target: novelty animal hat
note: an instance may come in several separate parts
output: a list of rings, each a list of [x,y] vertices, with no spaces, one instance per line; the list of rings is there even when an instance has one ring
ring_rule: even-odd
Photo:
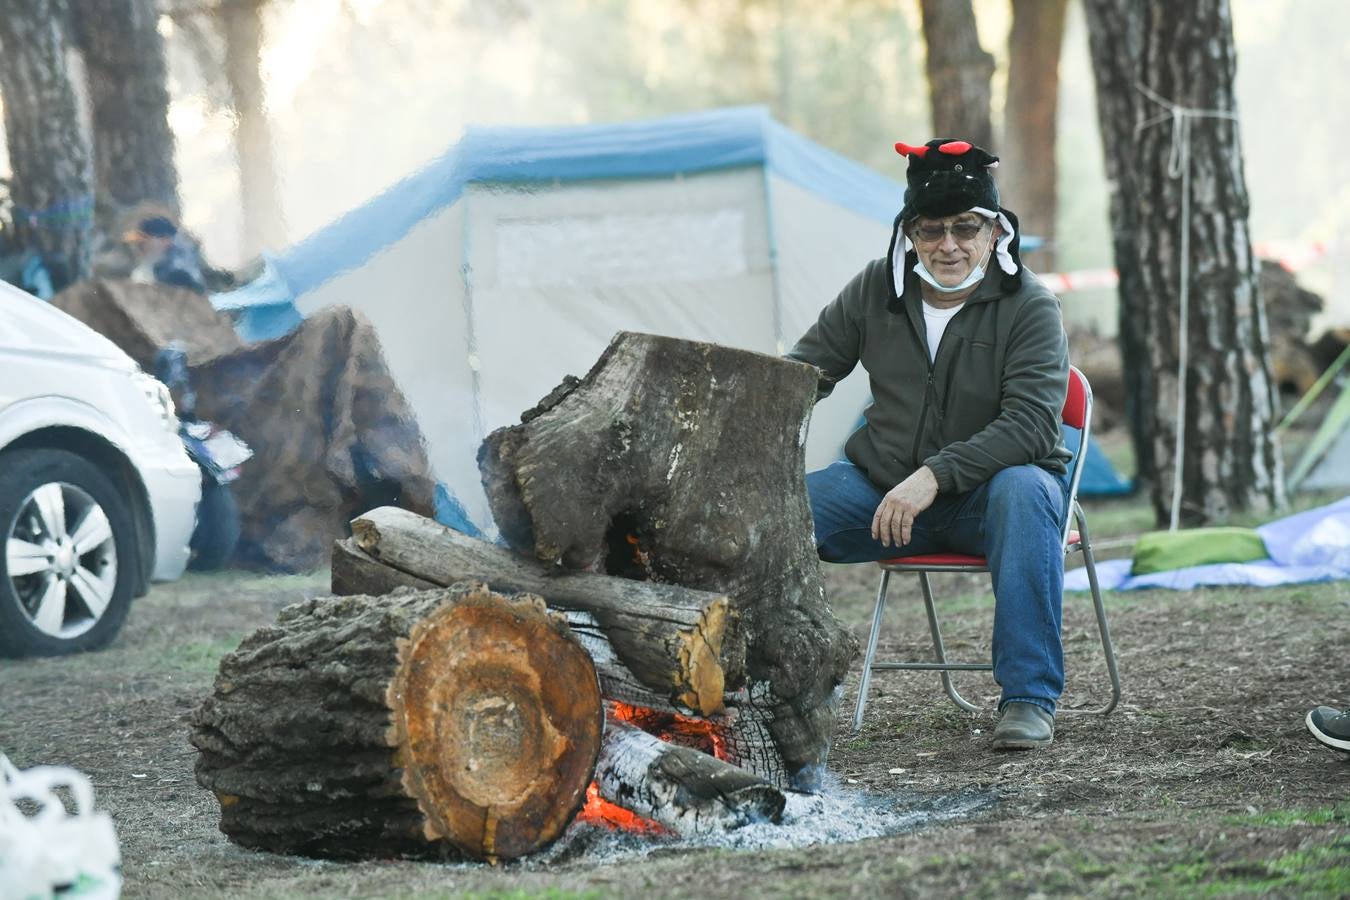
[[[970,211],[999,222],[1003,231],[995,251],[999,266],[1004,274],[1003,284],[1004,290],[1015,290],[1021,283],[1020,239],[1016,215],[1002,208],[992,172],[998,165],[998,158],[969,142],[949,139],[935,139],[919,147],[896,142],[895,150],[908,158],[907,183],[903,207],[897,220],[892,253],[901,258],[913,250],[909,240],[903,234],[903,224],[916,216],[940,218]],[[903,239],[904,255],[895,253]],[[897,277],[897,286],[904,283]]]

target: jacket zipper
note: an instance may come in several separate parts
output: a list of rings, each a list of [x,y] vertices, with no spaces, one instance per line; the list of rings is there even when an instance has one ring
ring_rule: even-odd
[[[929,408],[929,398],[934,389],[933,366],[931,362],[928,366],[928,372],[925,386],[923,403],[918,424],[915,430],[915,435],[911,453],[912,468],[916,471],[919,467],[919,453]]]

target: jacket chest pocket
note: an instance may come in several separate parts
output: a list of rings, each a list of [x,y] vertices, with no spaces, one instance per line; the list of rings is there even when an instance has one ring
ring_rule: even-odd
[[[994,420],[1001,409],[1001,379],[996,360],[996,348],[992,342],[975,339],[963,339],[946,363],[947,371],[942,373],[945,387],[943,402],[943,437],[948,441],[965,440]]]

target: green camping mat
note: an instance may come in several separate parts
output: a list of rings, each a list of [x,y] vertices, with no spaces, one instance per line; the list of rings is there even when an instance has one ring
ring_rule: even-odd
[[[1149,574],[1205,564],[1249,562],[1267,558],[1268,552],[1259,534],[1254,529],[1235,527],[1209,527],[1170,532],[1163,531],[1149,533],[1140,537],[1135,546],[1131,575]]]

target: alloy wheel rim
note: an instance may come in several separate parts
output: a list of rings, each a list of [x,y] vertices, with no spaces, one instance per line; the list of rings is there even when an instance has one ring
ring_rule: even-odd
[[[21,612],[43,634],[64,640],[77,637],[94,627],[104,614],[114,594],[117,577],[117,557],[115,541],[106,513],[94,498],[79,486],[63,482],[50,482],[37,487],[22,502],[6,536],[7,575]]]

